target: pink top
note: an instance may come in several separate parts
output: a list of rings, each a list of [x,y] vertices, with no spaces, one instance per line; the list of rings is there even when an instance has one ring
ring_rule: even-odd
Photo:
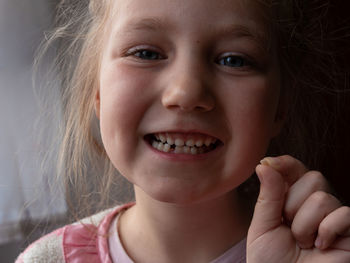
[[[62,258],[62,260],[54,262],[79,263],[129,263],[133,262],[127,254],[121,243],[118,232],[117,224],[120,211],[128,208],[133,205],[132,203],[121,206],[106,214],[97,226],[93,224],[76,224],[68,225],[53,232],[47,235],[35,242],[22,253],[15,263],[40,262],[45,262],[45,256],[52,258],[53,257]],[[244,239],[210,263],[246,263],[245,253],[246,239]],[[55,243],[52,243],[52,238],[56,239]],[[58,255],[52,255],[52,251],[54,251]],[[30,248],[36,247],[36,250]],[[62,250],[58,251],[61,246]],[[52,246],[50,251],[50,246]]]

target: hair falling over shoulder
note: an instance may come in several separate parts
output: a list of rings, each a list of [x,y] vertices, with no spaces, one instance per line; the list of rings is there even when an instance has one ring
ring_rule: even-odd
[[[80,217],[110,205],[114,202],[116,184],[124,184],[117,189],[126,188],[129,193],[131,188],[117,176],[118,172],[109,161],[101,142],[97,120],[94,109],[94,101],[96,92],[99,87],[99,74],[103,41],[107,23],[113,8],[113,0],[62,0],[57,6],[56,12],[55,28],[43,44],[38,57],[39,61],[51,46],[55,49],[55,56],[53,70],[58,74],[60,90],[60,106],[63,110],[63,119],[61,127],[60,149],[58,159],[58,174],[66,183],[67,198],[75,216]],[[329,25],[328,17],[331,4],[326,0],[244,0],[256,3],[266,22],[271,26],[271,37],[277,44],[272,47],[277,48],[282,76],[282,103],[286,105],[278,117],[286,119],[284,128],[280,135],[272,141],[268,155],[290,154],[301,160],[311,168],[320,169],[320,165],[325,159],[332,144],[334,133],[329,127],[336,126],[339,96],[345,91],[344,78],[345,74],[336,63],[335,39],[339,39]]]

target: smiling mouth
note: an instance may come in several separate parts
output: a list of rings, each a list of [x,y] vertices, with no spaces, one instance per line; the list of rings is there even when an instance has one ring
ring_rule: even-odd
[[[195,155],[207,153],[214,150],[223,143],[220,140],[211,136],[202,134],[194,133],[189,134],[179,133],[156,133],[154,134],[147,134],[145,137],[146,142],[150,145],[155,149],[162,152],[174,154],[186,154]]]

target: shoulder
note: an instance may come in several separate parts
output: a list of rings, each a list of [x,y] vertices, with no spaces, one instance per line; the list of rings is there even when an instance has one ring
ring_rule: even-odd
[[[118,210],[119,210],[119,206],[117,206],[117,207],[105,210],[102,211],[91,216],[89,216],[80,220],[80,221],[73,223],[73,225],[86,224],[92,225],[97,227],[105,217],[112,213],[113,211]]]
[[[95,247],[94,242],[94,235],[96,232],[96,228],[103,219],[111,210],[106,210],[77,222],[70,225],[67,225],[44,236],[27,247],[23,253],[17,259],[16,263],[54,263],[67,262],[67,256],[69,257],[72,252],[72,248],[78,245],[82,246],[86,249],[88,243],[91,250]]]
[[[62,243],[63,238],[63,234],[65,227],[58,229],[49,234],[44,236],[27,247],[27,249],[17,258],[16,263],[30,263],[34,262],[39,263],[54,263],[65,262],[64,257]]]
[[[44,236],[27,247],[23,253],[17,258],[16,263],[39,263],[43,262],[48,263],[72,262],[78,258],[82,260],[86,257],[87,261],[85,262],[99,262],[98,256],[99,254],[98,247],[96,243],[98,233],[102,224],[104,229],[108,229],[108,224],[103,224],[103,222],[117,214],[124,206],[106,210],[99,213],[83,219],[81,221],[65,226],[50,233]],[[95,260],[91,261],[94,256],[97,258]]]

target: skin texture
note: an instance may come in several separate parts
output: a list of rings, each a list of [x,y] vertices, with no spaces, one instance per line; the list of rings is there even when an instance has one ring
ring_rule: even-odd
[[[279,112],[280,79],[276,54],[268,50],[264,35],[265,29],[254,10],[245,5],[246,1],[202,0],[129,0],[115,1],[115,11],[108,24],[100,76],[100,88],[96,96],[96,112],[99,118],[103,143],[111,161],[126,178],[135,185],[136,205],[125,212],[120,219],[120,233],[123,244],[131,258],[138,262],[208,262],[220,255],[247,235],[250,219],[234,189],[248,178],[266,151],[270,139],[277,135],[283,123],[283,118],[276,118]],[[303,208],[304,203],[314,192],[328,190],[322,176],[303,177],[307,170],[296,163],[290,165],[299,171],[295,174],[286,169],[279,170],[270,163],[257,167],[257,172],[262,182],[261,194],[248,235],[248,262],[293,262],[298,259],[302,262],[309,254],[296,245],[296,240],[307,246],[312,246],[314,239],[313,233],[304,234],[306,228],[317,229],[321,216],[316,220],[306,215],[310,209]],[[145,139],[145,135],[159,132],[199,133],[211,135],[221,141],[221,146],[211,153],[200,157],[188,156],[165,155],[152,149]],[[344,212],[328,219],[326,226],[335,221],[342,225],[337,231],[342,233],[349,228]],[[333,197],[323,212],[328,214],[340,205]],[[283,213],[290,224],[280,224]],[[336,252],[341,256],[349,256],[347,252]],[[281,240],[289,240],[281,249]],[[275,245],[271,246],[271,240],[280,240]],[[307,206],[319,201],[316,197]],[[322,262],[316,255],[313,262]],[[303,180],[303,184],[298,185],[298,180]],[[285,181],[288,185],[287,198]]]

